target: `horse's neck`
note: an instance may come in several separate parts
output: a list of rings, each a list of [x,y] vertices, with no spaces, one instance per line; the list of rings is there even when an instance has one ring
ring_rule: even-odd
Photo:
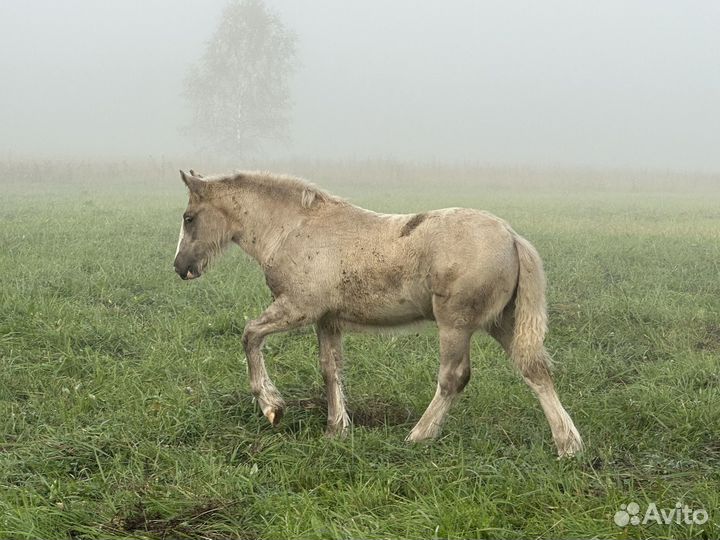
[[[254,258],[264,267],[271,264],[275,253],[287,236],[291,232],[300,224],[302,218],[299,205],[281,204],[276,201],[267,201],[259,198],[255,201],[250,201],[246,208],[238,211],[238,220],[240,224],[239,238],[234,239],[243,250]]]

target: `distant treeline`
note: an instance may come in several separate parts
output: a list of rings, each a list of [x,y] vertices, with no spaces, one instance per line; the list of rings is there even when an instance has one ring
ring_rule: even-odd
[[[649,170],[514,166],[456,162],[416,163],[383,159],[323,160],[278,160],[248,162],[231,164],[181,158],[149,158],[125,160],[39,160],[10,158],[0,161],[0,173],[6,185],[26,186],[49,184],[87,185],[95,187],[120,183],[161,187],[177,180],[179,170],[192,168],[206,175],[245,169],[261,169],[301,176],[327,187],[353,187],[363,189],[375,187],[416,188],[435,190],[452,188],[465,189],[556,190],[637,191],[665,191],[674,192],[720,190],[720,173],[714,174],[672,170]]]

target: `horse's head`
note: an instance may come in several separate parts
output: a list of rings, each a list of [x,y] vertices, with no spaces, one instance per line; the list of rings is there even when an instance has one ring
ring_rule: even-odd
[[[219,199],[214,194],[213,186],[191,170],[190,174],[180,171],[181,178],[189,190],[189,203],[183,215],[180,232],[174,263],[175,272],[184,280],[200,277],[214,257],[218,255],[229,243],[231,239],[231,223],[227,214],[219,204]]]

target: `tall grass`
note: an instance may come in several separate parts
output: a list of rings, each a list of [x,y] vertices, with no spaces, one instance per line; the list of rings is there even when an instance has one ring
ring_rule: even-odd
[[[548,344],[555,358],[558,391],[586,440],[587,452],[575,460],[556,461],[548,428],[535,399],[491,340],[478,335],[473,342],[473,378],[453,410],[442,439],[430,445],[410,446],[402,441],[433,395],[438,354],[435,330],[400,336],[351,335],[345,339],[347,393],[355,427],[346,439],[324,439],[325,406],[314,335],[308,329],[270,338],[267,347],[268,368],[290,406],[279,428],[270,428],[251,399],[239,339],[246,321],[260,313],[270,300],[259,269],[239,251],[232,251],[203,279],[188,284],[176,278],[171,266],[185,194],[172,163],[4,163],[0,238],[0,538],[316,538],[715,537],[720,533],[720,200],[716,178],[678,174],[517,170],[465,165],[407,165],[385,162],[275,164],[273,168],[303,174],[360,204],[382,211],[412,211],[441,206],[475,206],[502,215],[539,248],[548,270],[551,328]],[[709,512],[705,525],[615,525],[613,514],[630,501],[672,509],[678,501]]]

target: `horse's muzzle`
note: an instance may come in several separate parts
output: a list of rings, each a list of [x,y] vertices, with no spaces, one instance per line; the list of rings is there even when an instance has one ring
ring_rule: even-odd
[[[193,270],[194,269],[188,267],[184,268],[178,267],[176,264],[175,269],[176,273],[184,280],[190,280],[198,278],[202,275],[197,269]]]
[[[180,277],[184,280],[191,280],[196,278],[200,276],[198,275],[193,273],[192,271],[188,270],[186,274],[183,276]]]

